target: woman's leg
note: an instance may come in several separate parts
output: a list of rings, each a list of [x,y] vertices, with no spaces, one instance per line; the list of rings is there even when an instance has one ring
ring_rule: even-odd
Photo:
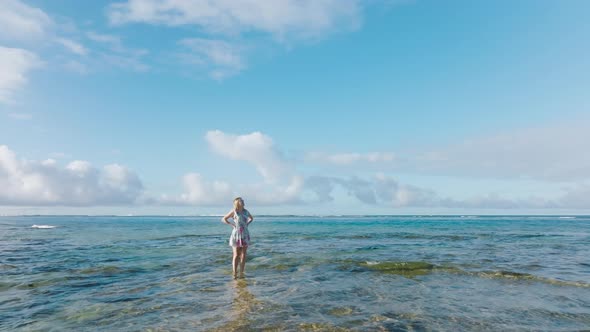
[[[240,258],[241,262],[240,267],[240,274],[243,276],[245,268],[246,259],[247,249],[249,247],[245,246],[241,248]]]
[[[234,278],[235,277],[237,276],[238,269],[239,257],[241,253],[241,251],[239,247],[232,247],[233,251],[232,264]]]

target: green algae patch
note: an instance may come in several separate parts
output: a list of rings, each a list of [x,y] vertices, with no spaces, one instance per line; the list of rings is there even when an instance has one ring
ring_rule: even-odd
[[[376,314],[378,315],[373,315],[370,317],[370,321],[373,322],[382,322],[384,321],[391,320],[390,318],[382,315],[380,315]]]
[[[337,307],[339,308],[334,308],[328,311],[328,315],[329,314],[333,316],[337,316],[341,317],[344,316],[348,316],[352,314],[354,310],[352,308],[348,307]]]
[[[340,327],[325,323],[302,323],[300,324],[299,325],[299,330],[302,331],[322,331],[339,332],[348,331],[350,330],[346,329]]]
[[[413,262],[390,262],[370,263],[366,262],[360,263],[361,266],[373,271],[375,271],[383,273],[401,275],[410,277],[420,275],[428,274],[437,267],[432,264],[424,262]]]

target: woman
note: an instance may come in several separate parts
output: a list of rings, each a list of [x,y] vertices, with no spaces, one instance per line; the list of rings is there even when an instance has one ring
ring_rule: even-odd
[[[248,230],[248,226],[253,220],[252,216],[244,207],[244,200],[240,197],[238,197],[233,200],[234,209],[227,213],[222,219],[223,222],[233,227],[233,229],[229,240],[229,244],[233,249],[233,256],[232,263],[234,279],[237,278],[238,264],[240,262],[240,277],[244,277],[244,273],[247,249],[250,242],[250,238]],[[228,221],[229,218],[233,219],[233,224]]]

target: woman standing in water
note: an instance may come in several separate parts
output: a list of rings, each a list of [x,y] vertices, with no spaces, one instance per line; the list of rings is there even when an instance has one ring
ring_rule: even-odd
[[[233,249],[233,257],[232,261],[233,273],[234,278],[237,278],[238,268],[238,262],[240,265],[240,277],[244,277],[244,272],[248,245],[250,244],[250,238],[248,230],[248,225],[253,221],[253,217],[244,207],[244,200],[240,197],[236,197],[233,202],[234,208],[222,218],[222,222],[223,222],[233,227],[233,229],[229,240],[229,244]],[[233,224],[228,221],[229,218],[233,219]]]

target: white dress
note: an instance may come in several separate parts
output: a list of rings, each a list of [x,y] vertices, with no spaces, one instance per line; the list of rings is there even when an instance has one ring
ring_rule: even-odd
[[[246,247],[251,244],[250,237],[248,229],[248,218],[252,215],[244,208],[240,213],[234,210],[234,214],[233,218],[235,227],[234,228],[229,239],[229,245],[233,247]]]

